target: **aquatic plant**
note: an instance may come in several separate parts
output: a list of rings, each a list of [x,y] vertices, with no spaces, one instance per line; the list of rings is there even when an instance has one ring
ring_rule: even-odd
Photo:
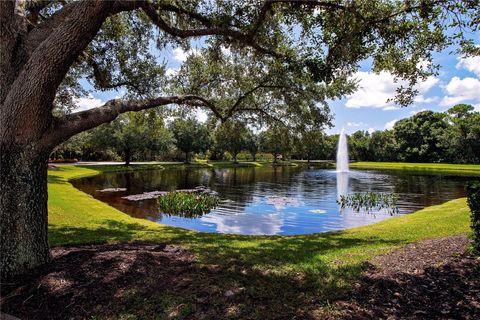
[[[385,210],[392,215],[398,213],[398,209],[396,204],[398,199],[398,195],[394,193],[382,193],[369,192],[365,193],[357,193],[349,195],[341,195],[337,202],[340,206],[342,210],[348,207],[352,209],[357,212],[363,211],[364,212],[369,213],[373,210],[378,211]]]
[[[199,217],[209,212],[217,206],[219,202],[218,196],[214,193],[203,192],[200,188],[198,192],[180,192],[176,191],[167,193],[158,198],[158,204],[161,211],[165,214],[191,218]]]

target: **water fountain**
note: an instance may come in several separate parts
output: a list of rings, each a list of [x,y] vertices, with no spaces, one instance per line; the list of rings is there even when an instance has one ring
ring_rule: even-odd
[[[339,138],[337,150],[336,169],[337,172],[348,172],[349,170],[349,160],[348,155],[347,138],[343,128],[342,130],[339,137]]]
[[[341,195],[348,195],[349,174],[348,176],[349,168],[349,163],[347,142],[347,138],[343,128],[339,137],[337,149],[336,169],[337,175],[337,199],[339,199]]]

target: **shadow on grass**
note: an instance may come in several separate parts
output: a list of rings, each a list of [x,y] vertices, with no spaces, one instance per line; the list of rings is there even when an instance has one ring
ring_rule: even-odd
[[[197,263],[195,256],[175,245],[167,245],[163,251],[151,244],[132,243],[111,245],[53,249],[54,260],[50,266],[26,277],[11,280],[4,291],[2,310],[25,319],[84,319],[88,318],[129,319],[161,319],[165,318],[214,319],[232,318],[239,319],[290,319],[297,317],[304,319],[313,318],[314,310],[322,307],[325,302],[318,295],[318,287],[311,276],[266,272],[243,264],[221,261],[214,265],[202,265]],[[338,277],[325,276],[320,278],[314,279],[330,289],[329,294],[340,291],[341,286]]]
[[[49,226],[49,235],[53,246],[58,243],[75,244],[102,243],[140,240],[187,245],[201,253],[206,262],[211,263],[219,260],[224,261],[231,259],[239,260],[247,264],[265,264],[272,265],[305,263],[311,260],[317,260],[318,256],[336,251],[347,251],[352,248],[365,249],[372,245],[386,245],[391,246],[400,245],[405,243],[404,239],[388,240],[377,237],[361,238],[347,237],[343,231],[331,232],[319,234],[290,237],[266,236],[246,236],[196,232],[183,229],[165,226],[161,226],[157,229],[153,229],[141,224],[110,220],[103,220],[98,228],[76,227],[65,227]]]
[[[241,264],[218,261],[218,265],[202,265],[197,262],[195,256],[176,245],[168,245],[159,250],[157,245],[149,243],[133,243],[71,248],[57,248],[53,250],[54,259],[50,266],[20,279],[14,279],[3,287],[2,311],[27,319],[263,319],[318,319],[331,318],[337,312],[352,319],[399,317],[423,318],[428,315],[443,318],[446,304],[452,318],[473,318],[478,309],[475,296],[479,285],[478,276],[478,264],[474,260],[458,266],[448,266],[432,269],[425,274],[399,275],[397,280],[383,277],[366,282],[359,290],[349,293],[354,295],[343,310],[328,307],[328,303],[339,297],[346,298],[343,278],[337,275],[350,273],[359,265],[339,267],[337,271],[327,266],[325,276],[304,274],[295,276],[287,273],[271,273]],[[319,282],[323,286],[319,294]]]
[[[76,227],[50,227],[50,239],[53,244],[58,243],[69,245],[76,245],[84,243],[95,243],[143,241],[186,246],[195,254],[202,265],[218,265],[224,270],[229,270],[233,272],[221,276],[232,281],[242,276],[242,270],[253,270],[265,276],[269,273],[272,277],[281,275],[289,279],[298,278],[305,282],[301,286],[323,297],[333,297],[344,287],[360,275],[364,265],[365,252],[379,246],[391,246],[403,244],[403,240],[387,240],[374,237],[366,239],[345,236],[343,232],[336,232],[305,236],[289,237],[255,237],[255,242],[248,236],[215,234],[211,233],[200,233],[176,228],[164,227],[157,229],[152,229],[139,224],[105,220],[102,226],[95,229]],[[271,292],[277,290],[285,290],[281,284]],[[338,260],[332,261],[332,255]],[[242,286],[248,285],[242,280]]]
[[[65,179],[55,175],[51,174],[49,174],[47,178],[48,185],[49,184],[68,184],[68,183]]]

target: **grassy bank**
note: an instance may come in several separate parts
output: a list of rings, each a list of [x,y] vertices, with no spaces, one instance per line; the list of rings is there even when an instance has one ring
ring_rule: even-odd
[[[300,290],[294,288],[286,289],[279,281],[287,275],[301,275],[302,279],[309,279],[309,288],[318,294],[329,296],[358,275],[362,268],[362,262],[382,253],[416,240],[460,234],[469,232],[469,212],[465,198],[450,201],[444,204],[426,208],[410,215],[396,217],[373,225],[336,232],[287,237],[273,236],[248,236],[202,233],[161,225],[150,221],[133,218],[113,208],[74,188],[67,180],[97,174],[102,170],[121,170],[122,167],[89,168],[69,166],[61,166],[49,171],[49,226],[50,242],[52,246],[118,242],[145,240],[157,242],[182,244],[196,253],[200,262],[204,264],[231,264],[262,275],[262,280],[272,284],[276,290]],[[225,276],[225,285],[244,281],[240,274]]]
[[[419,171],[433,173],[450,174],[459,175],[467,175],[480,176],[480,165],[470,164],[453,164],[431,163],[418,163],[384,162],[355,162],[350,164],[350,167],[356,169],[366,169],[389,170]]]

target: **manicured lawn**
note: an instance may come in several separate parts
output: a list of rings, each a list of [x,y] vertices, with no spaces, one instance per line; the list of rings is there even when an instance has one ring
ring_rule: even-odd
[[[465,198],[453,200],[443,204],[426,208],[410,215],[396,217],[368,226],[341,231],[308,235],[284,237],[278,236],[248,236],[202,233],[161,225],[150,221],[133,218],[113,208],[74,188],[67,180],[97,174],[102,170],[124,170],[122,166],[99,167],[91,168],[68,166],[60,166],[49,171],[49,228],[50,242],[52,246],[118,242],[141,240],[184,245],[194,252],[202,264],[233,265],[250,270],[255,270],[264,276],[268,274],[268,283],[275,282],[275,290],[301,290],[297,288],[284,288],[280,280],[285,277],[300,277],[305,280],[310,290],[319,296],[331,298],[333,294],[357,277],[362,269],[362,262],[375,256],[411,242],[423,239],[469,233],[469,211]],[[225,282],[242,282],[235,276],[225,275]],[[149,164],[148,169],[159,168]],[[144,167],[138,166],[130,170],[141,169]]]
[[[434,173],[450,174],[461,175],[480,175],[480,165],[470,164],[453,164],[431,163],[410,163],[388,162],[355,162],[350,164],[350,167],[356,169],[367,169],[390,170],[420,171],[424,171]]]

